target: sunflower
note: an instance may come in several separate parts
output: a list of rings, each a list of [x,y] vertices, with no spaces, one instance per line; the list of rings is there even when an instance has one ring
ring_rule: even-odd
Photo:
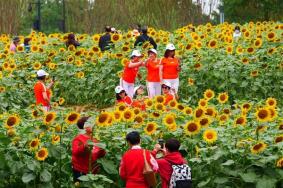
[[[155,102],[164,104],[165,102],[165,97],[162,95],[157,96],[155,98]]]
[[[209,100],[213,98],[214,98],[215,94],[213,90],[209,89],[208,89],[203,93],[205,94],[203,94],[205,99]]]
[[[102,112],[97,116],[96,121],[96,125],[98,126],[102,126],[102,127],[107,125],[108,121],[110,115],[109,112]]]
[[[259,73],[259,71],[258,70],[254,70],[250,72],[250,76],[253,77],[257,77]]]
[[[269,111],[270,116],[270,120],[268,121],[273,121],[278,115],[277,109],[273,107],[267,107],[267,108]]]
[[[113,113],[114,119],[116,122],[120,122],[121,118],[122,118],[122,114],[121,111],[117,110],[116,109]]]
[[[255,51],[253,47],[249,47],[248,46],[247,51],[249,54],[253,54]]]
[[[58,105],[63,105],[65,101],[65,99],[61,97],[60,96],[58,103],[60,104]]]
[[[255,114],[257,121],[262,122],[266,122],[270,120],[270,111],[266,108],[261,108],[257,109],[257,110]]]
[[[252,106],[251,104],[247,102],[247,103],[242,104],[242,107],[241,105],[242,110],[249,111],[251,110]]]
[[[237,117],[234,121],[234,124],[237,125],[243,125],[241,126],[246,125],[247,121],[246,116],[241,116]]]
[[[184,114],[188,115],[192,115],[193,113],[193,109],[190,107],[185,107],[183,111],[184,113]]]
[[[226,47],[226,50],[227,54],[232,54],[233,52],[233,46],[230,46],[230,45]]]
[[[200,124],[197,122],[193,121],[189,121],[189,123],[188,121],[184,127],[185,134],[190,136],[198,134],[201,128]]]
[[[128,61],[129,63],[129,59],[125,58],[124,57],[121,61],[121,65],[124,66],[125,66]]]
[[[258,125],[256,129],[256,133],[262,133],[266,131],[267,127],[268,126],[262,125]]]
[[[134,124],[134,128],[138,128],[143,124],[144,120],[144,117],[143,119],[142,115],[139,115],[135,116],[134,120],[135,126]]]
[[[65,119],[65,122],[68,124],[73,124],[77,123],[78,119],[80,118],[80,114],[76,112],[71,112],[68,114],[67,115]]]
[[[92,48],[91,46],[91,50],[95,53],[101,52],[100,51],[100,50],[97,46],[93,46]]]
[[[9,129],[12,128],[20,123],[20,119],[18,115],[11,115],[6,119],[5,126],[5,127]]]
[[[49,125],[54,121],[56,117],[56,113],[54,112],[46,112],[44,116],[44,117],[43,121],[45,125]]]
[[[38,148],[40,144],[40,140],[37,138],[34,139],[29,142],[29,149],[32,150],[38,149]]]
[[[80,79],[84,78],[85,75],[84,72],[80,71],[76,73],[76,77]]]
[[[155,109],[155,110],[160,111],[165,111],[166,108],[165,108],[164,104],[160,103],[157,103],[154,105]]]
[[[23,52],[24,50],[24,46],[19,45],[18,47],[17,45],[17,52]]]
[[[122,47],[122,51],[125,52],[129,52],[130,50],[129,46],[125,45]]]
[[[187,44],[185,49],[189,51],[193,49],[194,48],[194,44],[193,43],[189,43]]]
[[[212,129],[207,129],[209,130],[205,130],[203,134],[203,138],[206,142],[210,144],[215,142],[217,139],[217,133],[216,131]]]
[[[275,137],[274,141],[276,144],[282,142],[283,140],[283,134],[280,135],[276,137]]]
[[[39,115],[40,112],[37,110],[32,110],[32,112],[31,116],[36,119],[36,118],[40,117],[40,113]]]
[[[1,86],[0,87],[0,93],[4,93],[6,91],[5,87]]]
[[[204,109],[200,107],[199,107],[195,109],[194,113],[194,117],[197,118],[201,118],[205,113]]]
[[[272,55],[275,51],[276,53],[276,48],[272,47],[274,48],[269,48],[267,52],[269,54],[267,55]]]
[[[131,109],[127,109],[123,112],[122,117],[122,119],[125,121],[129,122],[133,121],[134,117],[135,116],[133,111]]]
[[[119,34],[113,34],[111,37],[111,41],[115,43],[116,42],[120,41],[122,38],[123,37]]]
[[[34,52],[38,52],[39,51],[39,47],[35,45],[31,46],[31,51]]]
[[[35,70],[39,70],[41,67],[42,66],[41,63],[37,62],[36,61],[33,65],[33,69]]]
[[[74,45],[69,45],[68,48],[69,51],[75,51],[76,49]]]
[[[193,86],[194,84],[194,79],[190,78],[188,78],[188,82],[189,86]]]
[[[217,48],[217,41],[214,39],[213,39],[209,41],[208,46],[210,48]]]
[[[203,128],[208,127],[210,125],[211,121],[211,120],[208,116],[204,116],[198,119],[198,121],[199,125]]]
[[[151,113],[151,116],[154,118],[159,118],[161,115],[159,112],[155,111]]]
[[[194,64],[194,69],[196,70],[200,70],[202,66],[202,64],[198,62]]]
[[[223,92],[225,93],[219,93],[218,98],[217,99],[219,103],[223,104],[227,102],[229,97],[227,93],[228,92]]]
[[[225,114],[221,114],[218,116],[218,120],[221,125],[222,125],[229,119],[229,115],[228,115],[224,113]]]
[[[267,145],[263,142],[259,142],[251,147],[251,151],[253,154],[257,154],[263,152],[265,149]]]
[[[74,61],[74,57],[70,55],[69,57],[68,55],[67,61],[68,63],[72,63]]]
[[[125,111],[127,108],[127,106],[123,103],[119,103],[116,107],[117,110],[121,112]]]
[[[48,156],[48,152],[47,148],[44,148],[44,147],[40,149],[36,154],[36,159],[39,161],[44,161]]]
[[[148,124],[147,122],[146,128],[145,126],[144,130],[147,135],[151,135],[154,134],[157,128],[157,124],[154,122],[149,122]]]
[[[281,157],[281,158],[277,160],[276,165],[278,168],[283,168],[283,157]]]
[[[277,100],[274,98],[268,98],[266,101],[266,105],[270,107],[276,107],[277,103]]]
[[[133,107],[133,111],[135,115],[137,115],[141,113],[141,112],[140,108],[135,107],[134,109]]]
[[[7,130],[7,136],[12,137],[16,135],[16,132],[14,128],[11,128]]]
[[[204,98],[205,99],[200,99],[198,102],[198,106],[204,108],[207,106],[208,101]]]
[[[169,101],[168,105],[170,106],[168,107],[175,108],[178,104],[178,102],[174,99],[170,101]]]
[[[207,115],[211,117],[215,117],[217,114],[217,112],[215,108],[211,106],[207,106],[209,107],[206,107],[205,111],[205,115]]]
[[[242,59],[242,63],[244,64],[248,64],[249,63],[249,59],[245,57],[243,58]]]
[[[266,37],[267,37],[268,41],[272,41],[276,38],[276,34],[273,32],[269,32]]]
[[[245,50],[241,47],[239,45],[236,49],[236,53],[238,54],[242,54],[244,51]]]
[[[49,63],[48,66],[49,69],[53,70],[57,68],[57,64],[53,63]]]
[[[229,108],[224,108],[223,110],[223,114],[224,112],[225,114],[230,115],[231,111]]]
[[[256,48],[260,48],[262,46],[262,42],[263,43],[261,38],[257,38],[254,42],[254,47]]]
[[[175,123],[175,114],[167,114],[163,119],[163,123],[168,127],[173,124]]]

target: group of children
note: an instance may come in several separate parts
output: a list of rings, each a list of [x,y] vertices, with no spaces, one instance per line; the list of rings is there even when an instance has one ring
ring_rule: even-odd
[[[154,49],[150,49],[148,52],[148,59],[144,61],[141,61],[142,55],[139,50],[133,50],[130,61],[126,62],[122,76],[120,80],[120,85],[115,88],[117,103],[123,103],[129,106],[138,107],[145,111],[144,99],[149,98],[153,98],[156,96],[163,94],[166,100],[165,105],[171,100],[175,99],[178,100],[179,74],[181,70],[181,65],[179,59],[175,57],[175,46],[171,43],[166,45],[166,49],[163,58],[158,59],[157,55],[157,51]],[[148,97],[144,97],[145,90],[144,92],[145,87],[141,85],[135,86],[135,80],[138,74],[139,68],[142,66],[146,67],[147,73],[146,81]]]

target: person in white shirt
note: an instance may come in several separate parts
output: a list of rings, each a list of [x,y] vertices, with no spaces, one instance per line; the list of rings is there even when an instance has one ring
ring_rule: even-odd
[[[236,39],[240,38],[241,36],[241,31],[239,26],[236,26],[233,34],[233,38]]]

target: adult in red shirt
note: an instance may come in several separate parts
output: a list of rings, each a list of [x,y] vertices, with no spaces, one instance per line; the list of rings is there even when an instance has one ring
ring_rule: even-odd
[[[123,103],[127,106],[131,106],[133,102],[131,98],[128,96],[127,95],[127,94],[124,89],[120,86],[118,86],[115,88],[116,98],[116,103],[119,104],[119,103]]]
[[[170,43],[171,44],[167,44],[166,49],[164,56],[161,61],[162,66],[161,69],[161,76],[163,80],[163,82],[169,82],[174,90],[175,88],[176,93],[178,93],[179,81],[179,73],[181,69],[180,62],[180,60],[179,59],[175,57],[175,47],[174,45]]]
[[[153,98],[154,96],[161,95],[161,86],[160,82],[161,80],[160,76],[161,66],[161,60],[157,59],[157,51],[154,49],[150,49],[148,52],[148,59],[145,63],[145,67],[147,68],[147,82],[148,94],[149,98]]]
[[[126,63],[122,77],[120,81],[120,86],[124,88],[129,97],[133,98],[134,92],[134,85],[135,81],[139,68],[139,67],[143,65],[143,63],[144,62],[140,61],[142,55],[141,54],[139,50],[133,50],[132,54],[131,55],[131,59],[130,61]]]
[[[179,151],[180,146],[180,142],[178,140],[174,139],[168,139],[165,144],[165,149],[163,150],[159,144],[156,144],[154,150],[153,149],[152,154],[155,158],[156,156],[156,154],[160,151],[162,151],[164,155],[164,157],[156,160],[158,164],[159,168],[158,172],[161,178],[162,184],[162,188],[169,188],[169,186],[171,175],[173,171],[172,166],[172,164],[180,165],[185,164],[187,163],[185,159],[184,159]]]
[[[73,139],[72,144],[72,160],[73,176],[74,182],[77,182],[79,177],[88,173],[92,173],[96,174],[98,172],[99,168],[98,163],[97,165],[96,160],[104,156],[106,153],[104,150],[96,146],[90,147],[87,142],[91,141],[94,143],[98,143],[98,141],[92,137],[92,129],[93,125],[89,122],[88,121],[89,117],[83,117],[78,120],[78,121],[77,125],[80,130],[80,133]],[[89,165],[89,164],[90,154],[91,156],[91,165]],[[91,167],[91,169],[88,168]]]
[[[174,99],[178,100],[179,99],[178,95],[175,90],[176,89],[172,88],[170,83],[168,82],[164,82],[162,85],[162,92],[165,97],[165,103],[163,104],[167,105],[170,101]]]
[[[120,165],[119,172],[122,179],[126,181],[126,188],[149,188],[144,178],[143,171],[145,163],[144,162],[144,157],[143,155],[144,149],[141,148],[140,143],[140,136],[138,132],[134,131],[127,134],[126,139],[128,143],[130,148],[123,156]],[[156,161],[149,151],[146,150],[146,159],[154,171],[158,171],[158,166]]]
[[[37,73],[37,77],[38,81],[37,82],[34,86],[34,93],[36,100],[36,105],[42,105],[44,111],[49,111],[51,107],[50,103],[51,95],[51,89],[55,82],[53,79],[50,84],[47,86],[45,86],[46,80],[46,79],[49,74],[43,70],[38,70]]]

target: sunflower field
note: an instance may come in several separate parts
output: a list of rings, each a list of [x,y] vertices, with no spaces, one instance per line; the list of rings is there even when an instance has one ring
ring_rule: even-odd
[[[0,169],[1,187],[123,187],[123,182],[119,179],[118,168],[122,154],[127,150],[125,135],[132,130],[138,130],[142,136],[142,146],[151,150],[159,138],[167,139],[173,137],[177,138],[182,142],[181,151],[191,167],[194,187],[235,187],[278,188],[283,186],[283,114],[282,110],[283,78],[283,24],[276,22],[251,22],[241,26],[242,35],[238,40],[232,38],[235,25],[226,23],[214,26],[210,24],[195,26],[189,25],[171,32],[149,28],[149,33],[158,44],[159,57],[163,56],[165,45],[170,42],[175,44],[177,56],[182,60],[180,78],[179,101],[173,100],[165,107],[163,95],[146,101],[146,111],[121,105],[115,106],[114,87],[118,85],[124,64],[128,59],[135,41],[130,31],[120,34],[112,34],[112,40],[115,48],[103,53],[98,49],[98,41],[101,34],[76,34],[77,38],[82,45],[76,49],[71,46],[67,50],[64,43],[68,34],[55,33],[47,36],[43,33],[31,32],[31,52],[26,53],[20,45],[15,54],[8,51],[12,36],[2,34],[0,38],[0,124]],[[80,116],[90,116],[94,126],[93,136],[100,141],[99,146],[107,151],[106,157],[98,160],[101,168],[99,175],[90,175],[82,176],[82,182],[74,184],[72,180],[71,157],[71,143],[78,131],[76,123]],[[34,105],[33,86],[36,81],[36,72],[40,69],[44,69],[57,79],[52,95],[52,112],[44,112]],[[146,70],[141,68],[140,73],[142,78],[136,82],[145,84]],[[139,48],[145,55],[151,44],[145,43]],[[74,107],[76,106],[94,106],[90,110]],[[22,41],[25,36],[20,36]]]

